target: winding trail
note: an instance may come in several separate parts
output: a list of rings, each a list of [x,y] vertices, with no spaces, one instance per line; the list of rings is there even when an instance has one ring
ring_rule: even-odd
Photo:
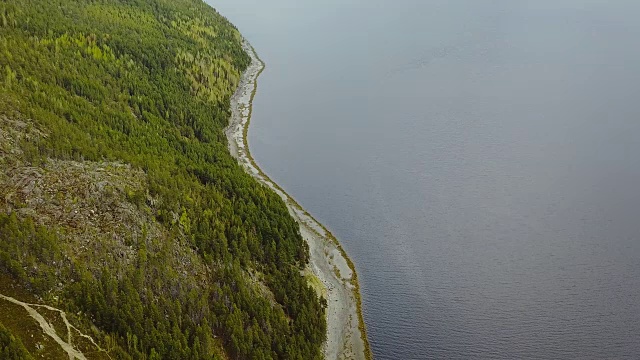
[[[47,305],[33,304],[23,302],[11,297],[0,294],[0,299],[2,299],[23,307],[28,313],[40,326],[45,334],[52,338],[68,355],[70,360],[86,360],[85,355],[74,347],[72,341],[72,335],[74,329],[79,336],[89,340],[100,352],[104,352],[108,358],[110,358],[109,354],[96,343],[93,338],[83,333],[69,322],[64,311]],[[59,313],[67,329],[67,340],[65,341],[58,335],[53,325],[48,322],[45,317],[40,314],[35,308],[39,308],[38,307]]]
[[[225,130],[231,153],[245,170],[260,182],[278,194],[286,204],[290,214],[299,224],[302,237],[308,242],[310,253],[309,270],[321,281],[325,288],[328,306],[326,310],[327,322],[327,338],[324,348],[324,355],[326,360],[351,359],[359,360],[372,358],[362,315],[358,281],[354,266],[334,236],[308,213],[290,196],[267,176],[256,164],[249,151],[247,141],[247,133],[252,111],[252,102],[257,89],[257,79],[264,68],[264,64],[258,57],[251,45],[244,39],[243,48],[251,58],[251,63],[243,74],[237,89],[231,100],[231,109],[232,113],[229,125]]]

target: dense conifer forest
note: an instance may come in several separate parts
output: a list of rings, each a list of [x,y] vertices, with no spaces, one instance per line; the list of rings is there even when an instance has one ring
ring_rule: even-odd
[[[229,153],[223,130],[228,122],[230,98],[250,60],[241,47],[241,35],[224,17],[199,0],[1,0],[0,13],[0,273],[37,300],[68,312],[74,325],[91,335],[112,359],[319,359],[325,334],[324,303],[299,274],[309,261],[308,249],[281,199],[243,172]],[[8,323],[0,327],[0,354],[11,354],[9,358],[29,358],[39,351],[13,335]]]

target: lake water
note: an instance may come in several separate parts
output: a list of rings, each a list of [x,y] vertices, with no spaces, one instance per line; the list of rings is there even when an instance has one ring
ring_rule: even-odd
[[[640,20],[640,1],[592,0],[454,0],[322,0],[210,0],[211,4],[238,26],[268,65],[260,80],[249,135],[251,151],[262,169],[337,235],[356,264],[360,276],[366,323],[376,359],[472,358],[610,359],[640,357]]]

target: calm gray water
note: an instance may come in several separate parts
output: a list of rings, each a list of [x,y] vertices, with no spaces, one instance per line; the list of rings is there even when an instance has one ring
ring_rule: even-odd
[[[640,357],[640,20],[640,2],[635,0],[502,0],[325,0],[209,0],[247,36],[268,65],[259,82],[249,139],[251,150],[261,167],[323,223],[333,230],[355,262],[361,279],[366,321],[376,359],[475,358],[607,359]]]

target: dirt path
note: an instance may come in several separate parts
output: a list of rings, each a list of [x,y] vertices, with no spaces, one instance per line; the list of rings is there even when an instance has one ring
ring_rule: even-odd
[[[88,340],[100,351],[104,353],[110,358],[107,352],[99,346],[97,344],[91,337],[81,332],[69,322],[66,316],[66,313],[56,308],[45,305],[25,303],[14,298],[0,294],[0,299],[2,299],[23,307],[28,313],[40,326],[45,334],[52,338],[69,356],[69,360],[86,360],[85,355],[74,347],[72,341],[74,329],[79,336]],[[67,329],[66,341],[61,338],[57,333],[53,325],[48,322],[45,317],[40,314],[36,309],[38,307],[59,313]]]

